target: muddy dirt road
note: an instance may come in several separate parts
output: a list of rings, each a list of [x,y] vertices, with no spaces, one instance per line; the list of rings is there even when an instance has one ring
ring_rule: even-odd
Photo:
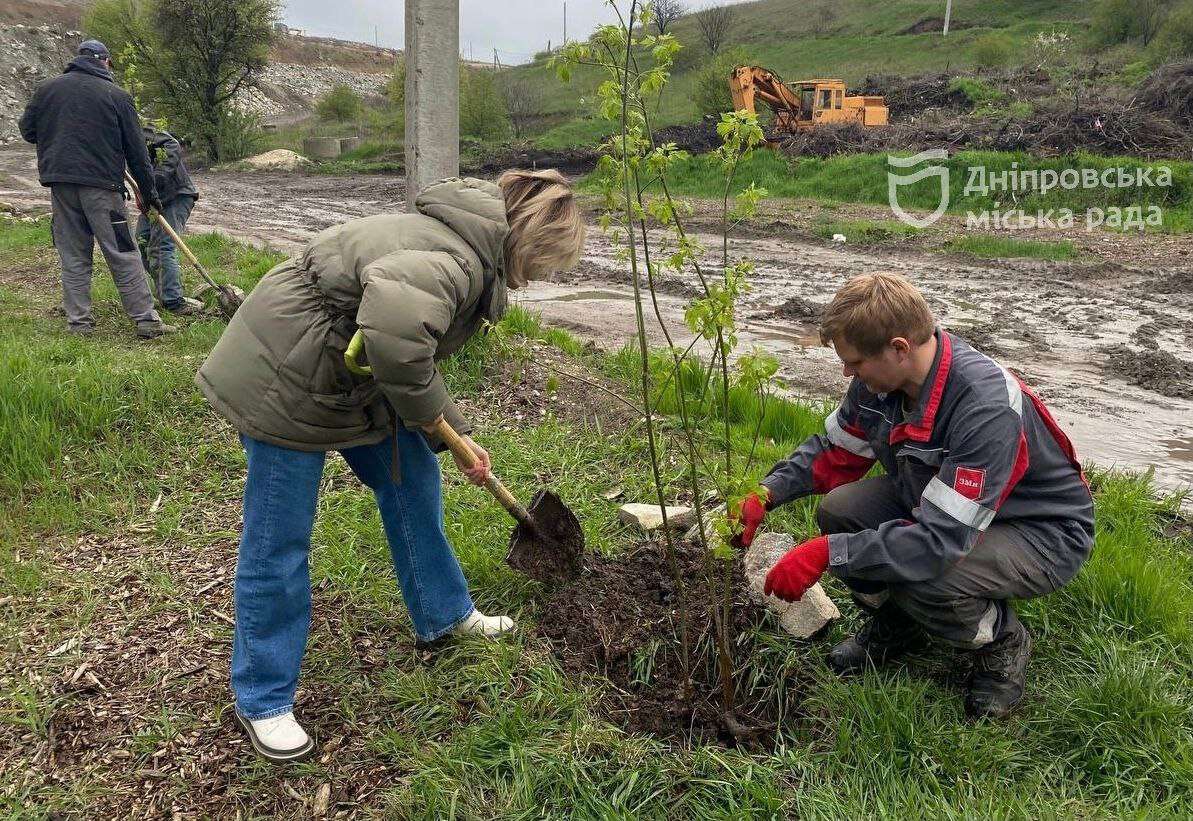
[[[1105,245],[1106,251],[1064,263],[1031,260],[981,261],[908,247],[828,243],[774,224],[764,234],[733,240],[730,255],[751,257],[756,263],[753,285],[742,306],[742,340],[775,352],[782,364],[781,375],[794,393],[812,396],[837,395],[845,384],[834,354],[817,343],[814,313],[850,275],[886,269],[906,274],[924,290],[943,324],[1018,372],[1047,400],[1087,463],[1135,469],[1154,468],[1158,484],[1169,489],[1193,485],[1193,255],[1193,238],[1105,236],[1081,243],[1083,249]],[[204,172],[195,176],[203,195],[192,217],[191,231],[217,229],[237,238],[291,252],[315,231],[345,219],[405,207],[402,178],[379,176],[337,177],[299,174]],[[606,348],[619,348],[634,332],[634,313],[628,274],[605,237],[593,229],[580,268],[560,282],[538,284],[515,295],[515,302],[542,313],[546,320]],[[22,207],[48,207],[44,190],[37,186],[32,153],[26,150],[0,150],[0,199]],[[660,310],[678,342],[687,344],[681,313],[695,283],[666,280]],[[719,246],[718,240],[697,222],[697,233],[707,248]],[[663,341],[655,322],[651,337]]]

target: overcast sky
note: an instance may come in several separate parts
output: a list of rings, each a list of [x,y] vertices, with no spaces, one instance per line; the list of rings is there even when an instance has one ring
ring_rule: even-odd
[[[545,49],[549,39],[555,46],[562,40],[564,25],[564,0],[460,0],[460,46],[464,56],[491,61],[495,47],[503,63],[527,62],[535,52]],[[391,0],[286,0],[283,19],[292,27],[306,29],[307,34],[368,42],[378,41],[382,45],[399,48],[404,45],[404,3]],[[587,36],[597,24],[617,19],[604,0],[567,0],[567,25],[569,40]],[[709,3],[697,0],[688,5],[700,7]],[[717,5],[743,0],[718,0]]]

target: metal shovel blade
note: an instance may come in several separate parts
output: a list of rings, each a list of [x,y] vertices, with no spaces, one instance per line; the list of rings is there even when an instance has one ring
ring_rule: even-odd
[[[585,543],[583,531],[575,514],[550,490],[540,489],[532,499],[527,511],[536,527],[530,529],[520,522],[512,531],[506,561],[512,568],[537,581],[549,584],[560,584],[574,579],[580,573]]]

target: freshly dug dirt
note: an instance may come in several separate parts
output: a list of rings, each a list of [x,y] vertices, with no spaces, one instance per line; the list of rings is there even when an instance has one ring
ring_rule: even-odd
[[[595,149],[581,148],[556,151],[540,149],[529,145],[513,145],[486,152],[473,162],[464,161],[462,170],[466,170],[471,173],[488,173],[495,174],[511,168],[532,168],[536,169],[553,168],[563,172],[580,174],[586,173],[594,168],[600,155]]]
[[[693,153],[705,153],[720,147],[722,141],[716,130],[716,117],[710,118],[705,117],[701,122],[687,125],[675,125],[659,129],[654,132],[655,144],[675,143],[678,148]]]
[[[1157,294],[1176,294],[1193,296],[1193,270],[1176,271],[1155,283],[1151,290]]]
[[[772,318],[785,319],[808,322],[815,322],[819,320],[823,312],[825,306],[811,301],[799,296],[795,296],[790,298],[767,315]]]
[[[1176,398],[1193,399],[1193,364],[1179,359],[1167,351],[1158,350],[1135,351],[1124,345],[1107,347],[1108,360],[1106,367],[1109,372],[1139,386],[1163,395]]]
[[[699,550],[689,545],[676,545],[681,575],[686,582],[693,675],[693,698],[686,697],[679,634],[678,598],[664,545],[650,541],[625,554],[610,558],[589,554],[583,574],[575,583],[554,592],[540,613],[538,632],[548,640],[567,674],[578,677],[596,674],[611,684],[603,704],[609,719],[632,732],[645,732],[664,737],[693,737],[737,743],[742,740],[728,730],[721,703],[712,630],[712,603]],[[765,621],[765,611],[749,600],[739,562],[734,564],[731,638],[738,667],[738,703],[735,719],[754,730],[772,724],[778,715],[792,715],[788,704],[795,691],[789,678],[780,698],[746,691],[740,665],[755,657],[752,629]]]

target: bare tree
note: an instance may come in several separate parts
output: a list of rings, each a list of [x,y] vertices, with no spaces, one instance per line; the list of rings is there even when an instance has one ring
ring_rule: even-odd
[[[665,34],[670,24],[687,12],[686,6],[679,0],[656,0],[653,4],[653,24],[660,35]]]
[[[733,21],[733,9],[729,6],[710,6],[700,11],[695,14],[702,38],[710,53],[716,54],[725,42]]]
[[[506,105],[515,137],[522,138],[543,114],[543,104],[541,90],[539,86],[529,81],[526,77],[515,74],[511,71],[505,70],[498,74],[498,83],[506,101]]]

